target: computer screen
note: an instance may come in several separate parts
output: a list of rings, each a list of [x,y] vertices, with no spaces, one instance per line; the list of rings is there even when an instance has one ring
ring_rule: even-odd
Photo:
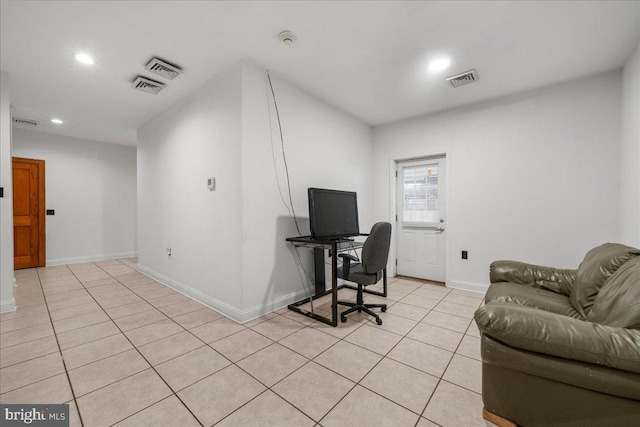
[[[333,190],[316,188],[309,188],[308,193],[309,207],[310,227],[311,235],[315,238],[338,238],[359,235],[359,226],[357,200],[357,192]]]

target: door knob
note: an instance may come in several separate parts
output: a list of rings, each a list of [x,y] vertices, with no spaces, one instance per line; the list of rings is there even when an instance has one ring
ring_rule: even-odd
[[[444,223],[445,221],[442,217],[439,221],[440,223]]]

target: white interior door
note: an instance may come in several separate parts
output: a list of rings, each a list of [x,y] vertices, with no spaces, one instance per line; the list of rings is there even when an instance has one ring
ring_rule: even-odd
[[[445,282],[446,226],[445,198],[446,192],[446,158],[435,158],[416,161],[397,163],[397,234],[397,274],[441,282]]]

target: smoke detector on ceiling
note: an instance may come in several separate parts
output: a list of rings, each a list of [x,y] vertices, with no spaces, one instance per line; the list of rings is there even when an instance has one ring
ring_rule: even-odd
[[[39,122],[36,120],[13,117],[12,120],[14,124],[32,126],[38,126]]]
[[[475,69],[472,69],[459,74],[448,77],[446,79],[453,88],[456,88],[468,84],[473,83],[479,80],[479,77]]]
[[[286,45],[290,45],[294,43],[296,41],[297,37],[295,34],[289,31],[282,31],[279,35],[279,39]]]
[[[178,75],[182,73],[182,69],[179,67],[156,57],[154,57],[146,64],[145,69],[160,76],[171,80],[178,76]]]
[[[156,94],[164,88],[164,84],[142,76],[137,76],[132,84],[132,88],[148,93]]]

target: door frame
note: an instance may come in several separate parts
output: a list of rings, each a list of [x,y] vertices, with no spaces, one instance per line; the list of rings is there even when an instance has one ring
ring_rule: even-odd
[[[38,225],[39,229],[39,234],[38,263],[37,267],[46,267],[46,220],[45,216],[46,210],[45,204],[46,200],[45,193],[45,182],[46,176],[45,161],[43,160],[17,157],[12,157],[12,175],[13,173],[13,162],[17,161],[25,163],[37,164],[39,172],[38,181],[38,191],[39,195],[38,199],[39,207]],[[12,194],[13,200],[15,199],[13,192]]]
[[[393,225],[389,262],[388,268],[389,276],[397,276],[397,270],[396,266],[397,258],[397,243],[398,235],[396,230],[398,225],[396,220],[397,210],[397,179],[398,163],[413,161],[426,160],[436,158],[446,158],[446,187],[445,192],[446,196],[445,205],[446,213],[447,217],[445,225],[447,231],[445,234],[445,287],[450,281],[450,264],[451,224],[450,218],[452,217],[451,202],[451,182],[452,158],[451,154],[448,150],[444,150],[431,153],[389,157],[389,216],[388,220]]]

